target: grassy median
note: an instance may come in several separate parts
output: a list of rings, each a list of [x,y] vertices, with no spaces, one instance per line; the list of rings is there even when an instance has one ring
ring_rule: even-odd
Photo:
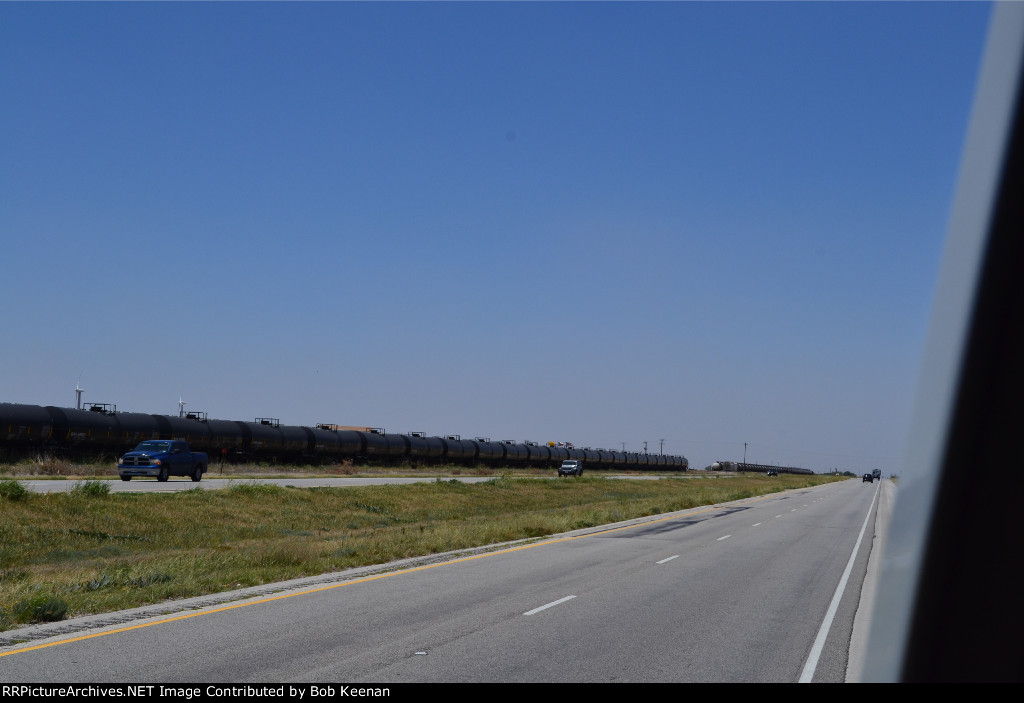
[[[172,494],[107,493],[88,482],[79,490],[66,493],[33,494],[25,492],[15,480],[0,480],[0,632],[22,624],[104,612],[459,549],[554,534],[576,529],[838,480],[827,476],[742,476],[721,480],[691,475],[659,480],[612,480],[597,476],[562,480],[501,477],[476,485],[441,479],[423,484],[304,489],[240,482],[225,490],[196,489]]]

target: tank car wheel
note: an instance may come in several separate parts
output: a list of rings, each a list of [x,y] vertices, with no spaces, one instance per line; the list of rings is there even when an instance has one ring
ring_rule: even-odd
[[[167,482],[169,477],[169,469],[165,466],[160,469],[157,479],[160,482]]]
[[[203,468],[201,464],[197,464],[194,468],[191,477],[192,481],[197,483],[201,481],[203,473]]]

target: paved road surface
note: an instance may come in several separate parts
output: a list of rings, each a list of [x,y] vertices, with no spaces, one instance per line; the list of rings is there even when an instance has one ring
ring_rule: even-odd
[[[408,484],[441,480],[456,480],[466,483],[476,483],[494,480],[496,476],[363,477],[281,478],[216,478],[209,474],[200,482],[196,484],[187,478],[174,477],[163,483],[150,479],[137,479],[127,482],[116,479],[101,479],[109,485],[111,492],[175,492],[200,488],[208,490],[226,488],[232,484],[245,483],[270,484],[303,488],[316,487],[338,487],[395,484]],[[70,491],[80,481],[70,480],[20,480],[29,491],[41,493]],[[659,475],[602,475],[606,478],[652,480],[663,478]],[[547,476],[522,478],[559,478],[553,474]]]
[[[712,681],[795,682],[805,673],[809,657],[815,655],[814,681],[844,681],[853,622],[871,544],[874,498],[881,485],[849,481],[682,512],[446,562],[344,580],[210,608],[108,627],[108,634],[85,631],[0,649],[0,678],[6,681],[352,682],[456,681]],[[843,593],[835,595],[846,571],[850,574]],[[827,638],[818,634],[833,611]]]

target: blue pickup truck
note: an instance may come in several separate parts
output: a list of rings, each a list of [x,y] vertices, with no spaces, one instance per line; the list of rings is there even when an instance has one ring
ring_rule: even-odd
[[[187,442],[178,440],[151,440],[140,443],[134,450],[123,455],[118,462],[118,472],[122,481],[130,481],[133,477],[142,476],[156,477],[159,482],[166,482],[171,475],[190,477],[193,482],[200,482],[208,466],[208,457],[206,453],[191,452]]]

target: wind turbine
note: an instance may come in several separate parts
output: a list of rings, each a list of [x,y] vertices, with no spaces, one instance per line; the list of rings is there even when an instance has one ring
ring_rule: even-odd
[[[81,410],[81,399],[84,389],[80,388],[81,373],[79,379],[76,383],[76,390],[75,388],[76,396],[76,409]]]
[[[184,406],[188,403],[181,399],[181,397],[179,394],[179,402],[178,400],[179,408],[179,418],[184,418]]]

